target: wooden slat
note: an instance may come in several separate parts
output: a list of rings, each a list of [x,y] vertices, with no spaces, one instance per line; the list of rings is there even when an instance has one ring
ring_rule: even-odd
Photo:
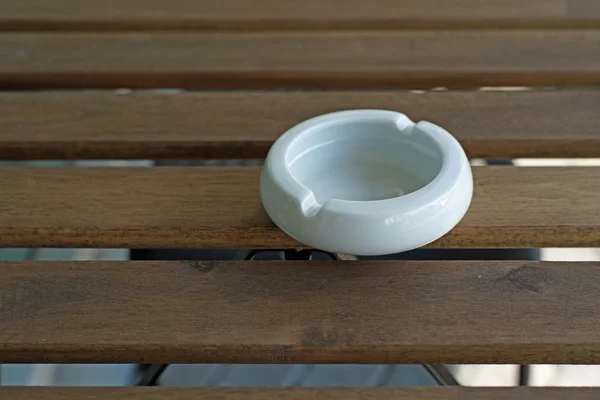
[[[155,247],[272,248],[295,247],[299,244],[274,226],[263,211],[259,196],[259,168],[164,167],[160,168],[74,168],[0,167],[0,247]],[[475,188],[473,202],[463,221],[452,231],[432,245],[439,247],[554,247],[597,246],[600,240],[600,167],[543,168],[479,167],[474,169]]]
[[[4,0],[0,6],[0,29],[13,30],[49,29],[53,30],[162,29],[331,29],[349,28],[372,29],[476,28],[490,29],[511,27],[534,28],[596,27],[600,26],[600,8],[596,0],[495,0],[485,1],[463,0],[374,0],[367,2],[359,0],[341,0],[331,1],[307,0],[302,2],[269,0],[175,0],[167,2],[156,0],[109,0],[101,2],[89,0]]]
[[[411,387],[393,388],[249,388],[159,388],[152,387],[128,388],[104,388],[98,387],[88,388],[34,387],[2,387],[0,391],[0,396],[13,400],[199,400],[207,399],[234,400],[357,400],[512,400],[562,400],[566,398],[576,400],[597,400],[600,395],[600,390],[596,388],[473,388],[427,387],[415,388]]]
[[[36,33],[8,34],[0,36],[0,88],[104,87],[261,88],[322,88],[431,87],[435,86],[466,87],[501,85],[583,85],[600,84],[600,30],[583,31],[505,31],[347,32],[187,33],[106,33],[102,34]]]
[[[600,263],[541,263],[518,261],[457,261],[263,262],[258,261],[236,262],[179,261],[167,262],[92,262],[71,261],[65,262],[0,262],[0,362],[6,362],[257,363],[589,363],[600,363],[600,320],[596,314],[600,303]]]
[[[308,92],[274,93],[117,94],[108,92],[9,93],[0,94],[0,159],[10,160],[31,159],[174,159],[263,158],[275,139],[292,126],[305,119],[324,113],[345,109],[376,108],[397,110],[416,120],[429,120],[444,126],[458,138],[469,156],[482,158],[555,157],[600,157],[600,91],[554,91],[526,92],[434,92],[420,93],[360,92],[312,93]]]

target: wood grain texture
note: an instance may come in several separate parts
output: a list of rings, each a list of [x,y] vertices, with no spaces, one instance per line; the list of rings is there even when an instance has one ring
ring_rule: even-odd
[[[600,390],[595,388],[462,388],[440,387],[418,388],[405,387],[401,388],[207,388],[161,388],[151,387],[129,388],[81,388],[41,387],[2,387],[0,391],[0,396],[13,400],[200,400],[204,399],[235,400],[369,400],[532,400],[562,400],[566,398],[576,400],[596,400],[600,395]]]
[[[75,168],[5,167],[0,169],[0,216],[0,247],[62,247],[241,248],[292,248],[300,245],[274,226],[263,210],[259,195],[259,168],[162,167],[158,168]],[[474,198],[468,213],[455,229],[432,245],[440,247],[597,247],[600,241],[600,167],[547,168],[476,167],[474,171]]]
[[[359,0],[309,0],[301,2],[269,0],[202,0],[174,0],[167,2],[156,0],[108,0],[101,2],[90,0],[4,0],[0,6],[0,30],[105,30],[172,29],[176,30],[195,29],[243,29],[247,30],[284,29],[401,29],[464,28],[494,29],[501,28],[571,28],[600,26],[600,8],[596,0],[489,0],[485,1],[471,0],[374,0],[367,2]]]
[[[0,262],[0,362],[223,363],[536,363],[595,364],[600,362],[600,319],[596,318],[600,297],[600,263],[540,263],[520,261],[395,261],[287,262],[271,261],[223,262],[178,261],[170,262],[68,262]]]
[[[443,126],[456,136],[470,157],[481,158],[556,157],[600,157],[600,91],[526,91],[522,92],[435,92],[419,93],[363,92],[217,93],[156,94],[147,93],[122,95],[107,92],[0,93],[0,159],[9,160],[36,159],[174,159],[264,158],[275,139],[289,128],[303,120],[324,113],[347,109],[375,108],[396,110],[405,113],[415,121],[428,120]]]
[[[456,87],[504,86],[516,85],[537,86],[590,85],[600,84],[600,30],[565,31],[425,31],[395,32],[273,32],[251,33],[16,33],[0,35],[0,88],[100,88],[104,87],[233,89],[254,88],[391,88],[397,87],[424,88],[439,86]]]

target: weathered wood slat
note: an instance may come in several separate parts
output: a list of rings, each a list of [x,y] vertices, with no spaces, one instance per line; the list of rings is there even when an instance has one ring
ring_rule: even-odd
[[[486,1],[460,0],[375,0],[367,2],[359,0],[331,1],[308,0],[301,3],[270,0],[202,0],[175,0],[167,2],[155,0],[109,0],[102,2],[91,0],[4,0],[0,6],[0,30],[76,30],[199,29],[245,29],[249,30],[282,29],[402,29],[469,28],[489,29],[506,28],[571,28],[600,26],[600,9],[596,0],[498,0]]]
[[[561,31],[418,31],[396,32],[283,32],[235,33],[13,33],[0,36],[0,88],[81,88],[124,87],[228,89],[237,88],[384,88],[402,87],[419,88],[438,86],[469,87],[504,85],[554,86],[600,84],[600,30]]]
[[[120,95],[108,92],[0,93],[0,159],[174,159],[263,158],[276,138],[296,123],[319,114],[345,109],[368,108],[392,109],[405,113],[415,120],[430,120],[443,126],[456,136],[470,157],[493,158],[541,157],[600,157],[600,91],[526,91],[522,92],[438,92],[416,93],[364,92],[218,93],[154,94],[149,93]]]
[[[236,262],[90,262],[70,261],[66,262],[0,262],[0,362],[21,362],[262,363],[592,363],[600,363],[600,320],[596,317],[600,299],[600,263],[541,263],[518,261],[456,261],[264,262],[258,261]]]
[[[475,400],[561,400],[567,398],[575,400],[596,400],[600,395],[600,390],[596,388],[535,388],[531,387],[509,388],[428,387],[376,388],[206,388],[163,388],[151,387],[129,388],[103,388],[99,387],[87,388],[37,387],[1,387],[0,395],[12,400],[146,400],[199,400],[206,399],[237,400],[303,400],[308,398],[316,400]]]
[[[135,247],[296,248],[299,244],[273,225],[263,210],[259,194],[259,168],[164,167],[160,168],[76,168],[0,167],[0,216],[0,247]],[[476,167],[474,171],[475,186],[473,202],[466,216],[456,228],[432,245],[439,247],[560,247],[597,246],[600,241],[600,167],[547,168]]]

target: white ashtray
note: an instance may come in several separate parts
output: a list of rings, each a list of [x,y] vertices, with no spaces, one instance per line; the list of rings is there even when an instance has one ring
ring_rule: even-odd
[[[277,226],[289,235],[307,246],[334,253],[358,255],[381,255],[397,253],[420,247],[438,239],[452,229],[464,216],[471,202],[473,187],[471,168],[462,147],[451,134],[436,125],[426,122],[415,123],[402,113],[379,110],[351,110],[322,115],[300,123],[281,136],[270,149],[262,170],[260,188],[262,202],[267,213]]]

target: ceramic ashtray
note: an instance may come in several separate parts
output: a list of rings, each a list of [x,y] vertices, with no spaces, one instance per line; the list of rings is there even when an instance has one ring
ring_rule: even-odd
[[[438,239],[452,229],[464,216],[471,202],[473,187],[471,168],[463,149],[452,135],[440,127],[428,122],[413,123],[405,114],[381,110],[351,110],[322,115],[300,123],[282,135],[271,147],[262,170],[260,188],[262,202],[267,213],[277,226],[290,236],[310,247],[334,253],[361,255],[381,255],[397,253],[420,247]]]

